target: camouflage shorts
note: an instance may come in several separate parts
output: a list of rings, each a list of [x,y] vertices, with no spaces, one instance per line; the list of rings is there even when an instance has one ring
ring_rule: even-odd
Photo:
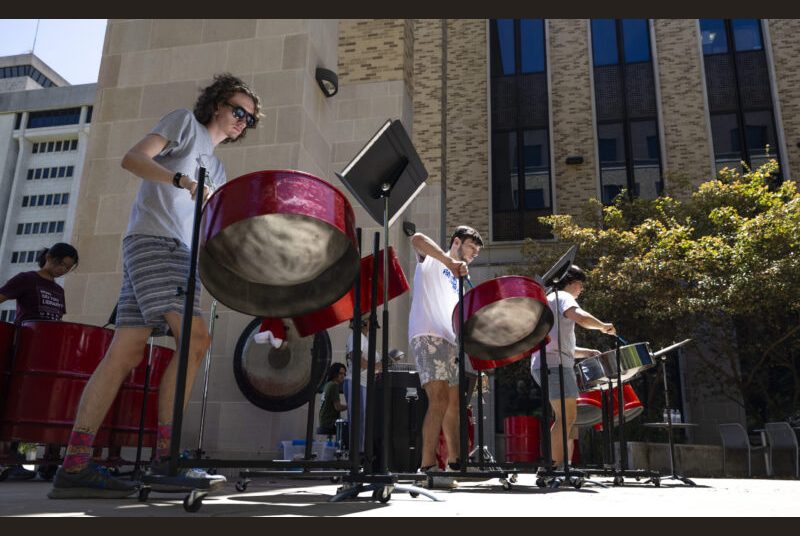
[[[457,347],[453,344],[442,338],[430,335],[420,335],[411,339],[410,344],[412,353],[414,357],[421,384],[424,385],[435,380],[447,381],[450,385],[458,385]]]

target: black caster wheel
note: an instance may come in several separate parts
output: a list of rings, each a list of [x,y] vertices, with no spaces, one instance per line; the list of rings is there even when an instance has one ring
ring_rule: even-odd
[[[2,467],[4,468],[0,468],[0,482],[5,481],[7,478],[10,472],[11,468],[9,467]]]
[[[48,467],[43,467],[37,470],[38,477],[46,481],[51,481],[54,477],[58,467],[56,466],[46,466]]]
[[[580,477],[581,478],[577,478],[573,479],[572,485],[574,489],[581,489],[581,488],[584,483],[584,478]]]
[[[501,481],[502,486],[505,491],[508,491],[512,489],[512,484],[508,481],[504,479]]]
[[[196,499],[193,501],[190,500],[189,495],[184,499],[183,504],[185,511],[192,513],[198,512],[202,506],[202,499]]]
[[[120,473],[120,471],[119,467],[113,467],[109,469],[109,473],[113,476],[115,477],[119,477]]]
[[[199,492],[194,490],[185,497],[183,502],[184,510],[188,512],[193,513],[199,511],[202,506],[203,499],[207,493]]]
[[[518,477],[519,476],[515,473],[513,474],[512,474],[509,480],[512,484],[517,483]]]
[[[330,481],[335,484],[340,482],[341,480],[341,478],[339,477],[330,477]]]
[[[240,492],[245,492],[248,486],[248,481],[237,481],[235,485],[235,489]]]
[[[615,476],[613,481],[613,485],[616,486],[620,486],[624,484],[624,480],[623,478],[619,476]]]
[[[660,478],[653,478],[652,481],[655,487],[660,487],[661,483]]]
[[[410,492],[409,491],[409,495],[413,498],[415,498],[419,497],[420,494],[417,492],[412,492],[414,491]]]
[[[149,487],[141,487],[139,490],[138,497],[138,501],[141,502],[145,502],[148,500],[149,494],[151,490]]]
[[[536,483],[537,487],[541,488],[545,488],[546,487],[546,483],[544,479],[540,477],[536,479]]]
[[[391,490],[387,487],[385,487],[378,490],[375,492],[379,494],[378,498],[379,502],[384,504],[388,502],[391,498]]]

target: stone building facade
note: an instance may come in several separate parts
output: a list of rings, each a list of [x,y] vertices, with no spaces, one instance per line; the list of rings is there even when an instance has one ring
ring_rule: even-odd
[[[115,303],[121,277],[120,242],[139,181],[118,166],[124,152],[143,136],[162,114],[177,107],[190,107],[198,92],[218,72],[229,71],[245,79],[262,96],[265,117],[245,141],[218,149],[230,178],[263,169],[300,169],[324,178],[350,195],[336,176],[386,119],[401,119],[428,172],[427,185],[401,218],[442,243],[453,226],[466,221],[479,229],[487,240],[471,276],[476,283],[510,272],[521,261],[520,242],[493,240],[491,187],[489,21],[476,19],[290,20],[144,20],[109,20],[73,239],[81,254],[81,270],[66,280],[71,320],[103,325]],[[584,201],[600,195],[599,169],[589,20],[556,18],[545,23],[550,139],[550,176],[553,212],[579,215]],[[664,181],[676,173],[700,181],[714,174],[714,153],[709,122],[699,27],[697,19],[667,19],[648,21],[655,71],[660,146]],[[279,441],[304,436],[306,407],[283,413],[266,413],[248,403],[238,390],[231,372],[232,351],[249,318],[221,306],[215,328],[205,443],[209,451],[219,455],[274,454]],[[800,166],[800,147],[798,143],[800,95],[797,54],[800,25],[796,20],[764,20],[763,25],[773,85],[774,105],[785,177]],[[409,293],[391,302],[390,345],[407,351],[406,331]],[[397,249],[409,281],[413,278],[414,258],[399,223],[390,230],[389,242]],[[318,65],[338,72],[339,93],[325,99],[313,76]],[[201,389],[196,384],[184,426],[188,444],[197,432]],[[351,197],[367,250],[374,232],[382,229]],[[343,361],[346,327],[330,329],[334,360]],[[580,164],[566,164],[567,156],[581,155]],[[207,312],[211,299],[206,292],[201,303]],[[493,442],[493,426],[486,431]],[[709,434],[701,440],[715,442]]]

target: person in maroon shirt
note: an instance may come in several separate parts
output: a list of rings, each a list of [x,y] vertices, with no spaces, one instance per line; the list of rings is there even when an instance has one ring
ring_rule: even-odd
[[[38,258],[39,270],[20,273],[13,277],[0,288],[0,303],[13,299],[17,302],[15,324],[19,325],[26,320],[60,320],[66,312],[63,288],[55,282],[56,278],[62,277],[76,266],[79,260],[77,251],[72,245],[64,243],[56,243],[52,247],[43,249],[40,253]]]
[[[43,249],[38,256],[39,270],[19,273],[0,287],[0,303],[10,300],[16,300],[16,312],[15,323],[18,327],[24,320],[61,320],[66,311],[63,288],[55,282],[56,278],[62,277],[77,265],[79,259],[77,249],[66,243],[56,243],[52,247]],[[25,469],[20,465],[15,465],[9,469],[8,477],[12,479],[29,479],[35,477],[36,473]],[[59,458],[60,445],[48,445],[47,451],[48,456]],[[18,443],[13,441],[11,444],[0,444],[0,452],[7,449],[12,454],[16,452]],[[45,478],[50,477],[56,466],[40,466],[40,471]]]

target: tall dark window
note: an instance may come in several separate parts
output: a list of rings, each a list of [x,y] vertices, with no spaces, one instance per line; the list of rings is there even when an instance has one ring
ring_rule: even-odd
[[[538,217],[552,214],[552,199],[550,171],[548,96],[544,28],[544,19],[492,19],[490,26],[491,74],[491,111],[492,197],[493,239],[499,241],[520,240],[526,237],[539,238],[551,238],[548,230],[538,221]]]
[[[630,195],[653,199],[662,192],[661,163],[654,76],[650,43],[649,25],[647,19],[593,19],[591,23],[593,60],[602,200],[607,205],[625,188]]]
[[[727,167],[741,170],[741,161],[752,169],[772,158],[779,159],[770,83],[761,25],[759,19],[700,19],[700,24],[716,169]]]

